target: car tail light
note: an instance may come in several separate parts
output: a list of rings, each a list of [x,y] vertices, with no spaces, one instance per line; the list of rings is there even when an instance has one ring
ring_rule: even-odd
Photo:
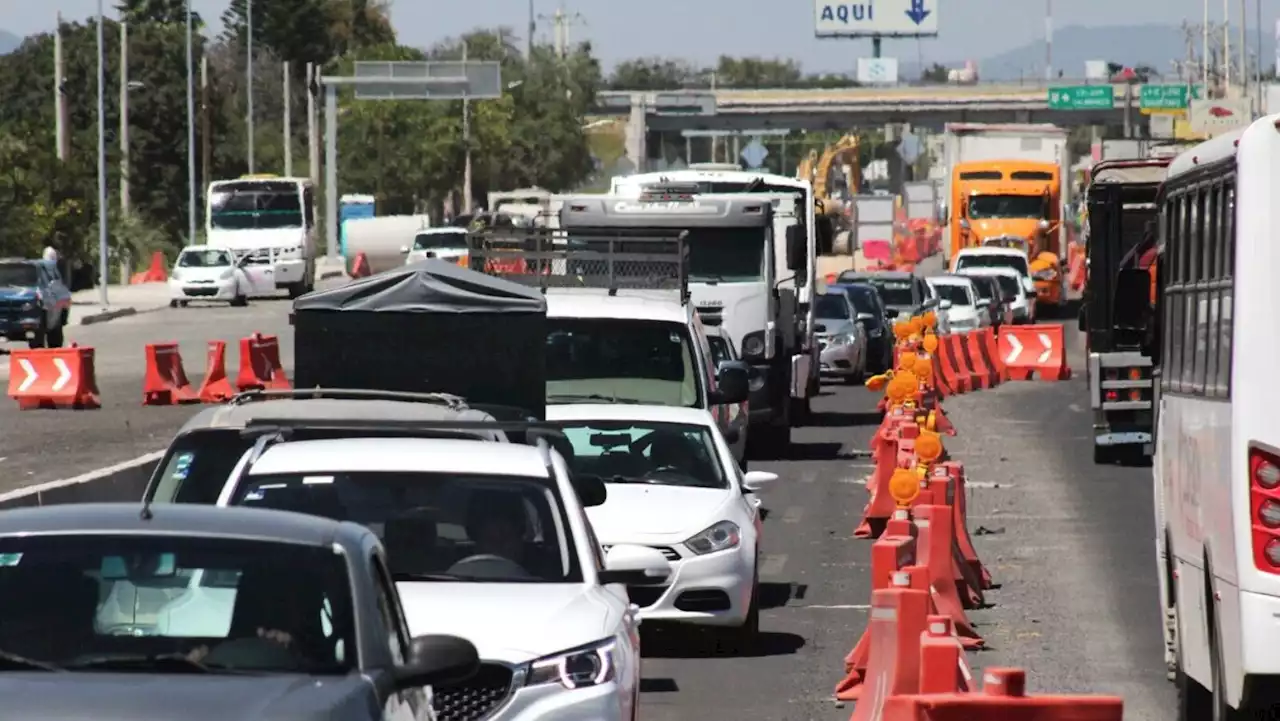
[[[1137,389],[1131,389],[1128,393],[1128,399],[1133,402],[1137,402],[1142,400],[1142,395],[1141,390]]]
[[[1117,391],[1113,390],[1109,390],[1105,392],[1105,398],[1107,402],[1113,402],[1118,401],[1119,395]]]
[[[1139,368],[1133,368],[1129,370],[1128,375],[1129,379],[1134,381],[1142,379],[1142,370]]]
[[[1280,456],[1252,445],[1248,455],[1252,541],[1255,566],[1260,571],[1280,575]]]

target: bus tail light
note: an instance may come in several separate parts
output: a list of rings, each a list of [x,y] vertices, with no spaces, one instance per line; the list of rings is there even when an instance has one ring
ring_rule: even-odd
[[[1280,456],[1252,445],[1248,454],[1252,542],[1255,566],[1260,571],[1280,575]]]

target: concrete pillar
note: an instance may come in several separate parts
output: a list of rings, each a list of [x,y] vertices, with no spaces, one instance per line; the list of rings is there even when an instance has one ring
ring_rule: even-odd
[[[631,94],[630,118],[626,127],[625,136],[626,157],[630,160],[636,172],[641,173],[646,172],[647,166],[647,105],[645,95],[641,93]]]

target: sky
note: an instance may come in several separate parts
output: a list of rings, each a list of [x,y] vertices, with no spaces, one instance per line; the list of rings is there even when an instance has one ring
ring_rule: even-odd
[[[551,16],[562,1],[567,15],[576,16],[570,28],[570,41],[590,40],[607,67],[632,56],[659,56],[707,62],[722,54],[740,56],[789,57],[799,60],[809,72],[850,72],[859,57],[870,56],[870,40],[815,39],[813,1],[767,2],[760,0],[650,0],[632,3],[615,0],[534,0],[537,15]],[[1047,0],[925,0],[926,7],[938,11],[939,37],[932,39],[885,40],[882,54],[909,62],[918,60],[951,62],[985,57],[1044,38]],[[460,3],[441,0],[390,0],[391,15],[401,43],[419,48],[477,27],[511,26],[522,38],[527,25],[529,0],[469,0]],[[1059,0],[1053,3],[1053,27],[1148,24],[1178,25],[1184,20],[1201,21],[1205,2],[1209,2],[1213,21],[1222,20],[1223,2],[1211,0]],[[95,14],[98,0],[0,0],[0,29],[21,35],[52,30],[59,10],[67,20],[80,20]],[[1248,24],[1253,24],[1255,2],[1261,2],[1264,28],[1273,28],[1280,0],[1223,0],[1230,3],[1233,22],[1239,22],[1241,1],[1248,3]],[[229,0],[193,0],[194,8],[215,26]],[[540,38],[550,40],[550,19],[538,21]],[[115,0],[104,0],[109,15],[114,13]],[[899,3],[904,0],[869,0],[874,3]]]

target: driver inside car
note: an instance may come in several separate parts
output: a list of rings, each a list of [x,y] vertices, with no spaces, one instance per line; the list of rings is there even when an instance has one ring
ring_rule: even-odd
[[[466,525],[468,536],[475,544],[475,554],[497,556],[523,566],[525,562],[526,511],[521,496],[512,493],[478,492],[470,499]]]
[[[670,470],[696,477],[700,464],[689,444],[681,434],[667,431],[656,431],[650,447],[649,459],[652,466],[651,471]]]

